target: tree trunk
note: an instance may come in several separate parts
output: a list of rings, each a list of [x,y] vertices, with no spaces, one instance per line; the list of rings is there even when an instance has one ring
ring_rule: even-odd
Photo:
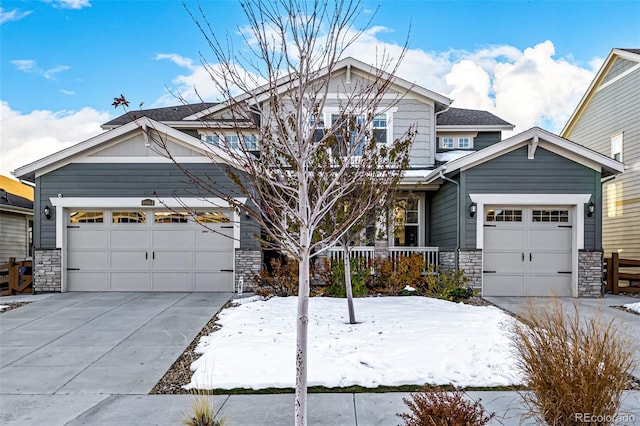
[[[295,426],[307,426],[307,366],[308,322],[309,294],[309,251],[306,247],[301,253],[299,264],[299,285],[297,315],[296,361],[296,383],[295,406]]]
[[[350,324],[354,324],[356,323],[354,307],[353,300],[353,296],[351,276],[350,251],[349,243],[343,244],[344,252],[344,263],[345,281],[347,304],[348,304],[349,320]]]

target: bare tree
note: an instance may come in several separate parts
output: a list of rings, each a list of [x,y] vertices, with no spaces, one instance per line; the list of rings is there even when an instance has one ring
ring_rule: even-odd
[[[395,185],[406,167],[414,131],[409,127],[401,136],[398,128],[384,143],[372,133],[373,121],[396,104],[400,97],[386,96],[394,84],[394,75],[406,51],[406,45],[396,59],[383,52],[368,65],[342,56],[364,31],[353,29],[362,8],[358,0],[309,1],[303,0],[248,0],[240,2],[250,25],[242,31],[250,54],[236,52],[226,39],[219,39],[201,6],[195,11],[187,9],[205,37],[216,61],[210,63],[201,55],[202,61],[225,101],[201,117],[219,147],[238,167],[228,169],[228,174],[247,199],[246,205],[220,190],[216,183],[193,176],[177,162],[201,193],[208,193],[222,198],[254,219],[277,248],[299,262],[299,295],[297,313],[295,425],[307,425],[307,340],[310,278],[309,273],[310,260],[334,245],[370,210],[378,206],[385,193]],[[331,228],[321,225],[328,214],[342,205],[343,212]],[[357,200],[351,204],[354,208],[344,209],[346,199]],[[226,142],[231,132],[236,136],[232,143]],[[325,120],[325,113],[331,107],[330,120]],[[161,137],[157,143],[165,150]]]

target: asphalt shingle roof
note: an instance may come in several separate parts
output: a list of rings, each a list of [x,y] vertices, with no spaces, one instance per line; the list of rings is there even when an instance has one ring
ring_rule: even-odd
[[[159,122],[175,121],[179,121],[191,115],[216,105],[216,103],[197,103],[195,104],[190,104],[159,108],[140,110],[132,110],[104,124],[104,126],[119,126],[130,122],[134,118],[146,117]]]
[[[33,202],[27,199],[13,194],[8,192],[4,189],[0,188],[0,206],[7,206],[18,207],[28,209],[33,209]]]
[[[636,54],[640,54],[640,49],[636,48],[620,48],[620,50],[621,50]]]
[[[457,108],[450,108],[447,111],[437,116],[437,125],[459,125],[496,126],[506,125],[510,126],[512,124],[486,111]]]

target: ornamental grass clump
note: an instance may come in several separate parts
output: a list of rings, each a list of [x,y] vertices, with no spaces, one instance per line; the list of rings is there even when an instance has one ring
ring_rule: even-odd
[[[213,396],[206,392],[197,391],[194,395],[194,399],[192,403],[192,411],[185,415],[182,424],[188,426],[225,426],[225,419],[224,417],[216,419],[216,411],[212,400]]]
[[[594,423],[590,421],[589,425],[608,425],[618,411],[622,393],[628,383],[628,376],[633,366],[633,360],[628,341],[613,321],[605,322],[600,315],[590,319],[581,319],[576,304],[571,312],[565,313],[560,302],[556,299],[540,309],[529,306],[522,322],[515,322],[513,337],[518,359],[518,366],[523,373],[526,384],[532,391],[521,394],[530,416],[541,424],[556,425],[583,425],[586,414],[591,419],[596,418],[604,421]]]
[[[495,413],[488,414],[478,399],[476,402],[466,399],[462,391],[447,392],[441,390],[435,391],[426,387],[422,392],[411,394],[411,399],[403,398],[403,402],[409,407],[411,414],[400,413],[396,414],[403,419],[405,426],[484,426],[494,417]]]

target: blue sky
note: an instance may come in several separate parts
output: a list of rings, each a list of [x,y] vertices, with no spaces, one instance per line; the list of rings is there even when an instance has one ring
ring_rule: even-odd
[[[211,100],[216,100],[199,62],[199,52],[212,59],[204,40],[179,1],[169,0],[61,0],[33,1],[5,0],[0,3],[0,77],[2,173],[97,134],[101,123],[120,113],[111,107],[112,98],[123,93],[135,106],[144,101],[144,108],[179,103],[166,92],[168,88],[188,93],[195,86]],[[370,28],[350,53],[366,62],[382,46],[394,52],[409,33],[409,51],[399,76],[454,99],[454,106],[489,110],[515,124],[519,132],[537,124],[557,133],[578,102],[603,60],[614,47],[640,47],[640,1],[453,1],[384,0],[376,2],[364,1],[360,19],[365,22],[379,4]],[[236,0],[203,0],[201,4],[218,35],[230,34],[239,49],[243,41],[237,37],[237,28],[247,23]]]

